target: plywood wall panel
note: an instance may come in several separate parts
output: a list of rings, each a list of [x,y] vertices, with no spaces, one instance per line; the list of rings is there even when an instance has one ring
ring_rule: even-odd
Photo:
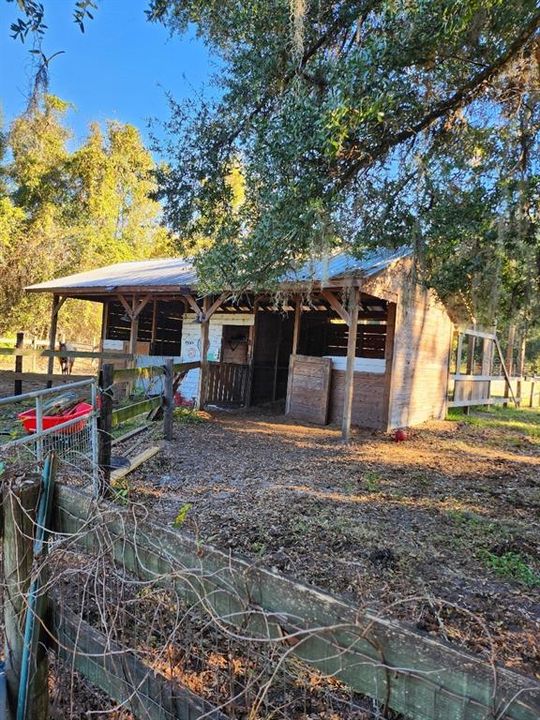
[[[365,428],[381,429],[385,428],[385,412],[384,407],[385,385],[385,374],[354,372],[352,425]],[[339,424],[342,418],[345,381],[345,371],[332,370],[332,378],[330,395],[329,418],[331,423]]]
[[[287,400],[287,414],[296,419],[324,425],[327,423],[328,415],[329,396],[332,361],[328,358],[323,358],[299,355],[292,355],[290,359]]]

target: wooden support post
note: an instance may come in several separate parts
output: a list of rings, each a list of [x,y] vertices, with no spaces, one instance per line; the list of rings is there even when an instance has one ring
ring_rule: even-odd
[[[252,394],[254,371],[254,359],[255,345],[257,333],[258,301],[255,300],[253,311],[254,313],[254,322],[253,326],[250,326],[249,335],[248,360],[249,369],[248,370],[248,377],[246,385],[246,389],[245,406],[250,408],[252,400]]]
[[[277,396],[277,382],[279,362],[280,348],[282,339],[283,323],[281,316],[279,316],[279,323],[274,356],[273,382],[272,387],[272,401],[275,401]]]
[[[513,373],[513,355],[515,340],[515,325],[510,325],[508,333],[508,339],[506,351],[505,362],[507,373],[511,377]]]
[[[531,381],[530,396],[529,401],[529,405],[532,409],[534,407],[534,403],[535,393],[534,394],[535,386],[535,381],[534,377]]]
[[[164,367],[164,398],[164,436],[165,440],[170,441],[173,439],[173,423],[174,401],[174,396],[173,381],[174,377],[173,358],[167,358]]]
[[[456,369],[455,374],[460,376],[461,372],[462,355],[463,343],[463,333],[458,330],[458,336],[456,356]]]
[[[525,361],[527,341],[526,331],[524,330],[521,335],[520,340],[518,357],[516,370],[518,376],[523,377],[525,373]]]
[[[58,314],[60,309],[65,301],[66,299],[54,294],[51,312],[51,320],[49,334],[49,350],[55,351],[56,347],[56,338],[58,322]],[[50,356],[48,360],[47,374],[52,375],[54,371],[54,357]],[[52,380],[47,380],[47,388],[52,387]]]
[[[153,299],[152,314],[151,337],[150,351],[154,355],[154,347],[156,339],[157,329],[157,302],[156,298]]]
[[[477,338],[472,335],[467,335],[467,349],[466,372],[467,375],[474,375],[474,369],[475,365],[474,358],[476,348],[476,344]],[[466,415],[470,415],[471,409],[470,405],[463,408],[463,413]],[[473,327],[476,329],[476,326]]]
[[[295,307],[294,323],[292,345],[292,349],[291,354],[296,356],[299,342],[300,331],[301,325],[302,303],[302,297],[298,296],[296,300]]]
[[[467,375],[474,375],[474,367],[475,365],[474,358],[476,347],[476,337],[469,335],[467,339]]]
[[[131,355],[136,355],[137,351],[138,331],[138,324],[139,326],[138,315],[135,311],[136,307],[136,298],[134,295],[132,299],[131,319],[130,332],[129,351]],[[133,366],[135,368],[135,359],[132,360]]]
[[[111,434],[112,428],[113,394],[114,365],[107,363],[102,366],[100,374],[100,397],[101,401],[99,418],[98,423],[99,445],[99,480],[98,493],[100,497],[107,497],[110,493],[111,460],[112,448],[112,438]]]
[[[393,302],[389,302],[387,306],[387,322],[386,326],[385,357],[385,375],[384,400],[384,406],[383,410],[384,416],[384,423],[387,432],[390,430],[392,422],[392,398],[393,368],[394,343],[397,317],[397,305]]]
[[[203,409],[206,403],[208,372],[209,324],[209,320],[202,319],[201,325],[200,336],[200,359],[201,365],[199,377],[198,400],[198,405],[199,409]],[[203,299],[203,319],[208,312],[210,299],[208,296]]]
[[[506,368],[505,372],[506,380],[504,393],[504,397],[508,398],[513,391],[511,387],[511,378],[513,370],[513,353],[515,341],[515,325],[510,325],[508,331],[508,337],[504,364]],[[508,408],[508,403],[506,402],[502,404],[504,408]],[[502,361],[502,355],[501,357],[501,363]]]
[[[15,488],[6,487],[3,492],[2,502],[4,514],[3,568],[4,572],[4,626],[6,675],[8,710],[8,717],[13,720],[16,716],[16,712],[22,656],[24,645],[24,626],[26,603],[26,597],[30,584],[33,560],[33,543],[35,514],[39,497],[40,481],[37,477]],[[30,673],[33,682],[30,690],[33,706],[32,720],[46,720],[48,700],[47,679],[48,674],[47,657],[44,647],[41,643]]]
[[[15,355],[15,373],[23,373],[23,355]],[[16,349],[22,350],[24,346],[24,332],[17,332],[16,337]],[[19,378],[14,380],[14,395],[22,395],[22,380],[23,379]]]
[[[359,292],[356,287],[351,290],[351,301],[349,311],[350,321],[349,325],[347,351],[346,373],[345,375],[344,396],[342,426],[342,439],[344,443],[349,443],[350,437],[354,383],[354,373],[356,353],[356,346],[359,308]]]
[[[514,403],[517,408],[518,402],[511,386],[510,376],[507,369],[503,356],[499,341],[495,335],[495,347],[498,353],[506,383],[505,392],[505,397],[511,396]],[[502,406],[506,407],[509,405],[505,402]]]
[[[108,326],[108,316],[109,302],[104,300],[102,308],[101,333],[100,338],[100,346],[99,348],[100,352],[104,352],[105,342],[107,338]],[[100,365],[101,367],[101,360]]]

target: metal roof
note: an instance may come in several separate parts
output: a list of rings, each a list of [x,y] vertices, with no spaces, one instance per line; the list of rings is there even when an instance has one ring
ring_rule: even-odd
[[[389,249],[385,248],[368,251],[360,258],[344,253],[337,254],[329,257],[310,261],[296,271],[289,272],[282,278],[282,282],[300,282],[319,281],[324,283],[328,280],[336,279],[349,275],[358,275],[364,277],[370,277],[385,269],[398,260],[411,255],[412,249],[406,245],[396,249]]]
[[[103,292],[108,293],[122,289],[154,288],[165,291],[196,286],[197,282],[197,277],[192,263],[182,258],[167,258],[128,262],[111,265],[84,272],[79,273],[29,286],[26,290],[56,292],[60,291]]]
[[[107,266],[28,286],[27,290],[37,292],[52,292],[68,294],[107,294],[121,291],[130,292],[155,290],[157,292],[172,292],[197,288],[197,275],[192,262],[182,258],[170,258],[128,262]],[[323,259],[310,261],[297,270],[286,273],[281,279],[284,284],[316,281],[325,284],[330,280],[353,274],[365,277],[369,277],[385,269],[398,260],[411,254],[411,249],[406,246],[395,250],[382,249],[366,252],[362,258],[355,258],[351,255],[342,253]]]

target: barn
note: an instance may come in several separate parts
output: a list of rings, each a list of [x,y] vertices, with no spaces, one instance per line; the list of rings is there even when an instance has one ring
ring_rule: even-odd
[[[75,298],[102,304],[101,348],[132,353],[136,364],[158,363],[157,357],[174,357],[180,362],[201,360],[201,370],[187,375],[180,388],[181,395],[199,405],[248,406],[283,401],[285,410],[294,419],[320,424],[341,423],[346,435],[351,424],[381,430],[414,425],[428,419],[445,416],[449,357],[453,325],[446,309],[434,294],[416,281],[414,264],[409,249],[372,251],[360,259],[342,254],[308,264],[285,275],[274,292],[234,292],[226,288],[220,294],[200,296],[194,265],[181,258],[157,259],[117,264],[27,287],[27,291],[53,294],[49,346],[55,347],[59,314],[66,299]]]

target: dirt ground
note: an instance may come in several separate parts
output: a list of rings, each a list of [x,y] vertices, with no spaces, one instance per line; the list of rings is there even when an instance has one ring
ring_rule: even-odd
[[[534,676],[540,677],[540,551],[538,527],[540,503],[540,415],[537,411],[497,410],[428,423],[411,431],[406,442],[396,443],[391,435],[357,430],[350,446],[342,446],[338,429],[301,425],[278,414],[215,412],[199,423],[189,413],[177,419],[174,442],[164,444],[161,452],[129,477],[129,496],[167,526],[176,524],[220,548],[248,556],[262,564],[344,596],[356,604],[398,618],[422,632],[437,635],[488,658],[493,650],[497,661]]]

